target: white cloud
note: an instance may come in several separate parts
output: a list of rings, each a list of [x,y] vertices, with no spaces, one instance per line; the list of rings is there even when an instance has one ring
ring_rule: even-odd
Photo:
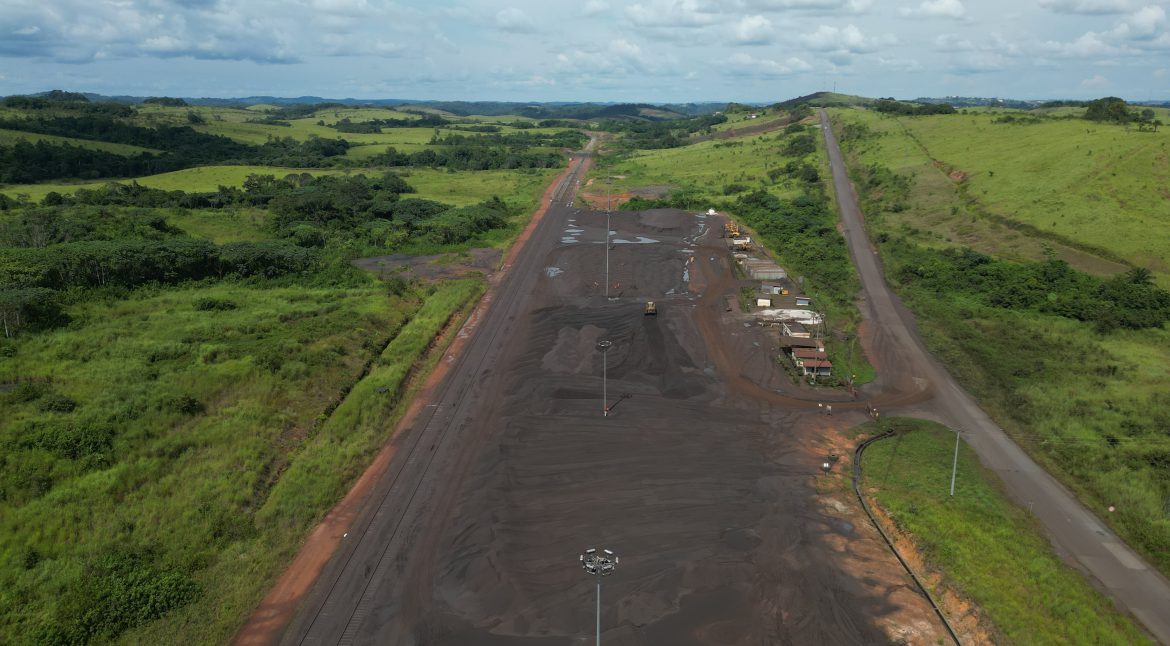
[[[496,13],[495,18],[496,27],[503,31],[515,33],[530,33],[535,31],[535,26],[530,18],[522,10],[513,7],[502,10]]]
[[[973,51],[977,49],[974,43],[970,40],[959,36],[955,34],[939,34],[934,41],[935,49],[946,52],[950,52]]]
[[[1116,38],[1123,40],[1150,40],[1159,35],[1166,24],[1166,12],[1161,6],[1150,5],[1142,8],[1135,12],[1126,15],[1114,28],[1110,33]]]
[[[1153,72],[1153,76],[1160,79],[1170,77],[1170,69],[1164,68],[1159,68]]]
[[[812,66],[805,61],[797,57],[790,57],[781,62],[769,59],[757,58],[744,53],[736,53],[727,60],[727,72],[735,76],[773,78],[785,76],[790,76],[811,70]]]
[[[872,52],[883,46],[894,45],[897,41],[895,37],[888,35],[876,38],[866,37],[859,28],[851,24],[841,28],[821,24],[815,31],[800,37],[799,41],[811,50],[823,52],[843,52],[855,54]]]
[[[864,11],[872,5],[872,0],[724,0],[723,4],[729,12],[733,13],[744,10],[769,11],[796,11],[826,13],[846,11],[857,13]]]
[[[389,58],[401,56],[407,48],[403,45],[379,39],[356,39],[348,34],[327,34],[321,37],[322,54],[328,56],[373,56]]]
[[[582,48],[563,51],[556,55],[556,65],[559,70],[578,73],[595,74],[607,77],[643,75],[660,75],[669,73],[675,62],[673,57],[664,55],[652,55],[644,51],[640,45],[624,38],[617,38],[600,47],[592,45]]]
[[[636,26],[643,27],[692,28],[709,26],[716,22],[715,12],[701,5],[695,0],[653,0],[647,4],[635,4],[627,7],[625,14]]]
[[[1008,62],[1004,57],[994,52],[974,51],[961,54],[952,58],[950,62],[950,71],[956,74],[965,75],[989,73],[1004,70]]]
[[[965,15],[965,8],[960,0],[925,0],[915,8],[904,8],[900,10],[903,15],[910,16],[939,17],[956,19],[961,18]]]
[[[1087,32],[1072,42],[1066,43],[1048,41],[1037,46],[1038,50],[1046,54],[1066,58],[1088,58],[1093,57],[1097,58],[1116,55],[1120,52],[1116,47],[1106,42],[1097,33]]]
[[[589,0],[584,6],[582,10],[582,15],[589,17],[597,16],[608,11],[610,7],[608,3],[604,0]]]
[[[878,64],[887,69],[900,72],[914,72],[922,70],[922,65],[916,59],[896,58],[889,58],[878,56],[877,59]]]
[[[1039,5],[1043,8],[1059,13],[1082,14],[1096,15],[1101,14],[1121,13],[1129,10],[1129,0],[1039,0]]]
[[[1081,81],[1081,86],[1091,88],[1107,86],[1109,82],[1107,78],[1099,74],[1098,74]]]
[[[772,22],[766,17],[758,15],[745,16],[732,27],[733,39],[736,43],[744,45],[763,45],[770,44],[776,35]]]

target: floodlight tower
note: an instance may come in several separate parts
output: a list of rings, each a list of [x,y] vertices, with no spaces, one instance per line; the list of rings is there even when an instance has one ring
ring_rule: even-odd
[[[600,646],[601,642],[600,638],[601,586],[602,577],[610,575],[615,571],[619,558],[615,553],[608,549],[599,550],[595,548],[588,548],[579,558],[583,569],[587,574],[596,577],[597,592],[596,597],[596,646]]]
[[[612,346],[612,341],[608,340],[602,340],[597,343],[597,347],[603,354],[603,416],[608,416],[607,380],[607,352]]]
[[[612,183],[612,177],[607,179],[607,190],[606,213],[607,218],[605,243],[606,247],[605,263],[606,271],[606,280],[605,295],[608,300],[609,297],[609,286],[610,282],[609,273],[609,261],[610,239],[611,224],[610,220],[612,207],[611,199]]]

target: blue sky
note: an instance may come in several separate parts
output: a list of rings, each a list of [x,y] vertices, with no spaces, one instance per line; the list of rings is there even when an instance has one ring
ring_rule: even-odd
[[[842,92],[899,97],[966,95],[1023,98],[1089,98],[1115,94],[1131,100],[1170,99],[1170,0],[503,0],[433,0],[429,2],[351,0],[0,0],[0,94],[35,92],[55,88],[111,94],[229,97],[254,95],[530,101],[776,101],[835,86]]]

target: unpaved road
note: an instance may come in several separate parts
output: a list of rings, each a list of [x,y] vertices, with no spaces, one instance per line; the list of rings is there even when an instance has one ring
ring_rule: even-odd
[[[881,356],[901,356],[905,376],[930,384],[933,396],[930,400],[889,413],[929,417],[961,431],[984,465],[996,471],[1018,503],[1027,505],[1047,531],[1058,554],[1091,577],[1125,610],[1131,612],[1162,644],[1170,644],[1170,582],[1121,541],[1054,478],[1034,463],[979,407],[940,364],[933,359],[914,330],[913,319],[887,287],[877,258],[865,233],[855,193],[849,181],[839,148],[822,109],[820,115],[847,240],[862,282],[872,338],[862,340]]]
[[[563,645],[593,643],[594,586],[577,564],[577,554],[588,546],[608,547],[622,555],[617,573],[604,584],[602,627],[607,645],[940,643],[945,637],[930,608],[851,502],[843,481],[817,475],[830,436],[865,419],[863,400],[840,400],[838,416],[818,416],[813,394],[796,387],[776,367],[766,335],[723,309],[723,294],[736,290],[718,221],[675,209],[613,216],[610,258],[612,300],[604,298],[605,215],[572,206],[569,184],[541,220],[418,423],[397,436],[393,461],[282,638],[287,644]],[[930,393],[918,382],[888,378],[871,385],[874,402],[917,402]],[[607,359],[611,414],[603,418],[600,339],[614,342]],[[645,299],[658,302],[658,317],[641,314]]]

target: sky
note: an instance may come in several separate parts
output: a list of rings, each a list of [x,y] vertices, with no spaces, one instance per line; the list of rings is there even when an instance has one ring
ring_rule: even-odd
[[[825,89],[873,97],[974,96],[1026,99],[1087,98],[1115,95],[1131,100],[1170,100],[1170,0],[399,0],[0,0],[0,95],[59,89],[115,95],[207,97],[302,96],[452,100],[678,102],[724,101],[773,102]]]

